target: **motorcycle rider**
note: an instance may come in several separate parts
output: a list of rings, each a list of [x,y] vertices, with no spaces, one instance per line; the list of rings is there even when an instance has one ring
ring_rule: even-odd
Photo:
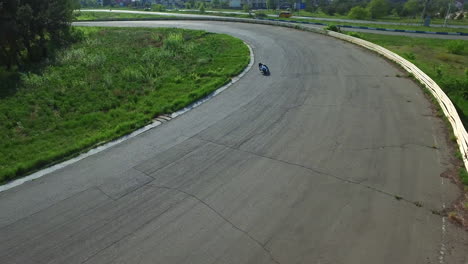
[[[258,65],[259,69],[261,72],[265,72],[265,74],[268,70],[267,66],[265,64],[259,63]]]

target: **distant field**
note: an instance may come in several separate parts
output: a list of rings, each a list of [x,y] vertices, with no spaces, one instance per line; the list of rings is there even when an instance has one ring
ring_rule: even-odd
[[[293,18],[285,19],[281,18],[281,20],[289,20],[304,21],[309,22],[322,23],[328,25],[339,25],[360,26],[378,28],[394,29],[409,30],[414,30],[434,32],[457,32],[468,33],[468,29],[464,28],[457,28],[435,27],[416,26],[398,25],[384,25],[380,24],[362,23],[339,22],[334,22],[322,20],[317,20],[299,19]]]
[[[121,136],[147,124],[157,115],[173,112],[207,95],[227,82],[246,67],[250,59],[248,47],[240,40],[227,35],[209,33],[202,31],[175,29],[111,28],[83,28],[85,38],[79,43],[59,52],[47,62],[28,71],[8,74],[5,70],[0,68],[0,86],[10,81],[8,87],[0,87],[0,138],[0,183],[8,181],[51,163],[71,156],[95,145]],[[16,78],[20,78],[13,86],[12,81]]]
[[[282,17],[281,20],[288,21],[304,21],[309,22],[322,23],[328,25],[341,25],[360,26],[364,26],[378,28],[398,29],[409,30],[415,30],[437,32],[459,32],[468,33],[468,29],[462,28],[447,28],[431,27],[417,26],[395,25],[367,24],[359,23],[339,22],[335,22],[320,20],[298,19],[293,17],[287,19]],[[151,14],[135,14],[123,13],[95,12],[91,12],[81,11],[76,19],[80,21],[89,20],[109,20],[120,19],[124,20],[133,19],[158,19],[172,17],[176,16],[163,16]],[[247,15],[234,14],[216,13],[207,13],[210,15],[227,17],[250,18],[254,18]],[[196,14],[200,14],[200,12],[194,11],[188,12],[166,12],[169,13],[173,13]]]
[[[95,20],[103,20],[124,19],[137,19],[154,18],[154,19],[163,17],[167,18],[171,16],[165,16],[146,14],[141,14],[121,13],[99,12],[91,12],[81,11],[83,12],[79,12],[75,13],[77,14],[76,20],[80,21]]]
[[[384,22],[407,23],[422,23],[422,19],[418,18],[410,18],[400,17],[389,16],[376,19],[365,19],[368,20]],[[352,19],[345,15],[336,14],[332,16],[326,14],[322,12],[313,12],[313,13],[302,10],[298,12],[294,12],[294,15],[299,16],[305,16],[321,18]],[[468,19],[464,19],[460,20],[448,20],[448,24],[453,25],[468,25]],[[435,18],[437,19],[432,19],[431,24],[444,24],[444,19]],[[269,14],[276,14],[278,11],[269,10],[271,11],[263,10]]]
[[[333,15],[328,15],[322,12],[310,12],[303,10],[298,11],[294,11],[294,15],[299,16],[305,16],[319,18],[345,19],[352,19],[345,15],[341,15],[337,14]],[[366,19],[368,20],[385,22],[406,23],[422,23],[422,20],[419,18],[411,18],[390,16],[386,16],[378,19]],[[244,12],[242,8],[234,9],[210,8],[206,8],[206,11],[227,12]],[[468,25],[468,17],[460,20],[448,20],[448,25]],[[143,8],[117,7],[112,7],[112,10],[135,10],[142,11]],[[444,24],[444,20],[439,18],[435,18],[430,22],[433,24]],[[278,11],[262,9],[257,11],[263,12],[269,14],[278,14]],[[102,9],[109,10],[109,7],[100,7],[96,8],[89,8],[92,9]],[[177,11],[177,9],[168,9],[167,12],[172,12]],[[190,10],[196,10],[195,8]],[[254,13],[257,10],[253,10]],[[184,10],[183,8],[180,10]]]

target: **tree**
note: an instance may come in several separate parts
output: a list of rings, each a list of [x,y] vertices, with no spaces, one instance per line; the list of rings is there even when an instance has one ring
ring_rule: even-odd
[[[220,8],[229,8],[229,2],[225,0],[221,0],[220,6],[222,7]]]
[[[3,0],[0,11],[0,42],[1,46],[0,59],[1,64],[5,66],[9,69],[13,66],[18,65],[24,62],[33,62],[38,61],[47,56],[52,46],[58,46],[67,44],[72,38],[71,22],[74,16],[73,11],[78,8],[80,2],[73,0],[50,0],[46,1],[28,0]]]
[[[334,15],[336,11],[335,7],[329,2],[331,1],[325,0],[318,0],[318,5],[321,11],[328,15]]]
[[[317,8],[316,1],[317,0],[306,0],[306,11],[311,12],[315,12]]]
[[[98,7],[99,5],[98,1],[96,0],[81,0],[80,2],[80,6],[83,7]]]
[[[195,8],[194,9],[196,8],[196,4],[195,0],[189,0],[188,3],[190,3],[191,8]]]
[[[162,12],[166,11],[166,7],[164,5],[160,4],[154,4],[151,6],[151,10],[154,11]]]
[[[205,13],[205,8],[204,3],[202,3],[199,5],[199,9],[200,13]]]
[[[423,7],[422,2],[419,0],[408,0],[404,5],[403,10],[403,14],[406,16],[415,16],[422,11]]]
[[[18,6],[18,0],[6,0],[2,5],[0,9],[0,62],[9,69],[13,66],[17,64],[19,59],[19,52],[22,48],[22,47],[19,35],[19,31],[15,16],[17,14]]]
[[[274,0],[267,0],[267,9],[271,9],[275,10],[276,8],[276,1]]]
[[[213,0],[212,4],[214,8],[219,8],[220,6],[220,1],[218,0]]]
[[[357,7],[353,7],[348,14],[348,17],[355,19],[368,19],[370,16],[369,10],[360,6],[355,6]]]
[[[251,5],[247,2],[243,4],[243,11],[250,14],[251,9]]]
[[[385,0],[372,0],[367,6],[367,8],[372,18],[379,18],[384,16],[388,14],[389,5],[387,1]]]

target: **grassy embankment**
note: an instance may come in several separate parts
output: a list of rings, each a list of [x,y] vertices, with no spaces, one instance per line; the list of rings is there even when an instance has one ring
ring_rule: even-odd
[[[386,16],[381,18],[375,19],[362,19],[364,20],[384,22],[405,23],[411,23],[411,24],[415,23],[422,24],[422,19],[418,17],[416,18],[399,17],[391,16]],[[303,10],[294,12],[294,15],[299,16],[303,16],[319,18],[345,19],[349,19],[354,20],[346,15],[341,15],[337,14],[333,15],[329,15],[322,12],[310,12]],[[460,20],[448,20],[447,23],[449,25],[468,25],[468,19],[465,18]],[[435,24],[444,25],[444,19],[438,18],[434,18],[431,20],[431,24]],[[271,14],[276,14],[279,12],[272,10],[262,10],[266,13]]]
[[[170,16],[153,15],[147,14],[143,14],[121,13],[99,12],[88,12],[84,11],[82,12],[76,12],[77,15],[76,20],[80,21],[95,20],[113,20],[115,19],[120,20],[141,19],[158,19],[172,17]]]
[[[418,26],[396,25],[365,24],[361,23],[341,22],[335,22],[320,20],[300,19],[292,17],[293,18],[278,18],[285,21],[301,21],[318,23],[322,23],[328,25],[338,25],[361,26],[379,28],[410,30],[414,30],[438,32],[459,32],[468,33],[468,29],[462,28],[448,28],[430,27]],[[81,11],[76,19],[80,21],[91,20],[125,20],[136,19],[134,20],[143,19],[155,19],[155,20],[167,18],[173,18],[176,16],[165,16],[150,14],[140,14],[118,13],[94,12]],[[204,13],[207,15],[227,17],[248,18],[254,18],[248,15],[218,13],[217,13]],[[192,11],[194,12],[172,12],[170,13],[199,14],[201,12]],[[264,17],[267,18],[275,18],[273,17]]]
[[[466,128],[468,128],[468,41],[464,40],[452,40],[436,39],[418,38],[362,33],[350,33],[354,35],[384,47],[396,53],[410,61],[431,77],[444,91],[455,105]],[[461,174],[462,182],[468,186],[468,174],[463,170]]]
[[[18,73],[19,81],[1,89],[0,104],[0,182],[5,182],[52,163],[74,155],[99,143],[119,137],[147,124],[157,115],[173,112],[207,95],[230,80],[232,76],[239,74],[249,62],[249,51],[242,41],[227,35],[209,33],[202,31],[175,29],[80,28],[85,32],[85,39],[65,50],[59,51],[46,65],[27,72]],[[0,79],[6,83],[5,74],[0,74]]]
[[[355,20],[345,15],[341,15],[337,14],[331,15],[326,14],[320,11],[316,12],[309,12],[305,10],[301,10],[299,11],[295,11],[293,12],[295,16],[301,16],[319,18],[346,19]],[[371,21],[388,22],[401,23],[422,24],[422,19],[418,17],[413,18],[390,16],[391,15],[376,19],[364,19]],[[206,7],[205,11],[222,12],[244,12],[244,10],[239,8],[237,9],[208,8]],[[459,20],[448,20],[447,23],[449,25],[468,25],[468,19],[466,18]],[[136,10],[143,11],[145,8],[123,7],[112,7],[111,10]],[[276,10],[270,10],[262,9],[260,10],[254,10],[251,12],[259,11],[268,14],[277,15],[279,12]],[[431,20],[431,24],[444,25],[444,19],[438,18],[434,18]],[[191,10],[181,9],[185,11],[180,11],[176,9],[168,9],[167,12],[187,12],[198,11],[195,9],[189,9]],[[85,9],[100,9],[109,10],[109,7],[99,7],[95,8],[82,8]]]
[[[292,20],[310,22],[318,23],[322,23],[328,25],[339,25],[358,26],[378,28],[394,29],[407,30],[430,31],[428,32],[459,32],[468,33],[468,29],[464,28],[457,28],[435,27],[416,26],[406,25],[387,25],[367,23],[362,23],[340,22],[335,22],[318,20],[300,19],[291,18],[289,19],[279,18],[282,20]]]

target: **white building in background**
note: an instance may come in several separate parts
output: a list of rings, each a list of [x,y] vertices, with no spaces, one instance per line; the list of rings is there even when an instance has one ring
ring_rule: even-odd
[[[233,8],[241,8],[243,5],[248,3],[254,9],[262,9],[267,7],[266,5],[266,1],[268,0],[229,0],[229,6]]]
[[[229,0],[229,6],[232,8],[239,8],[243,5],[241,5],[241,0]]]

